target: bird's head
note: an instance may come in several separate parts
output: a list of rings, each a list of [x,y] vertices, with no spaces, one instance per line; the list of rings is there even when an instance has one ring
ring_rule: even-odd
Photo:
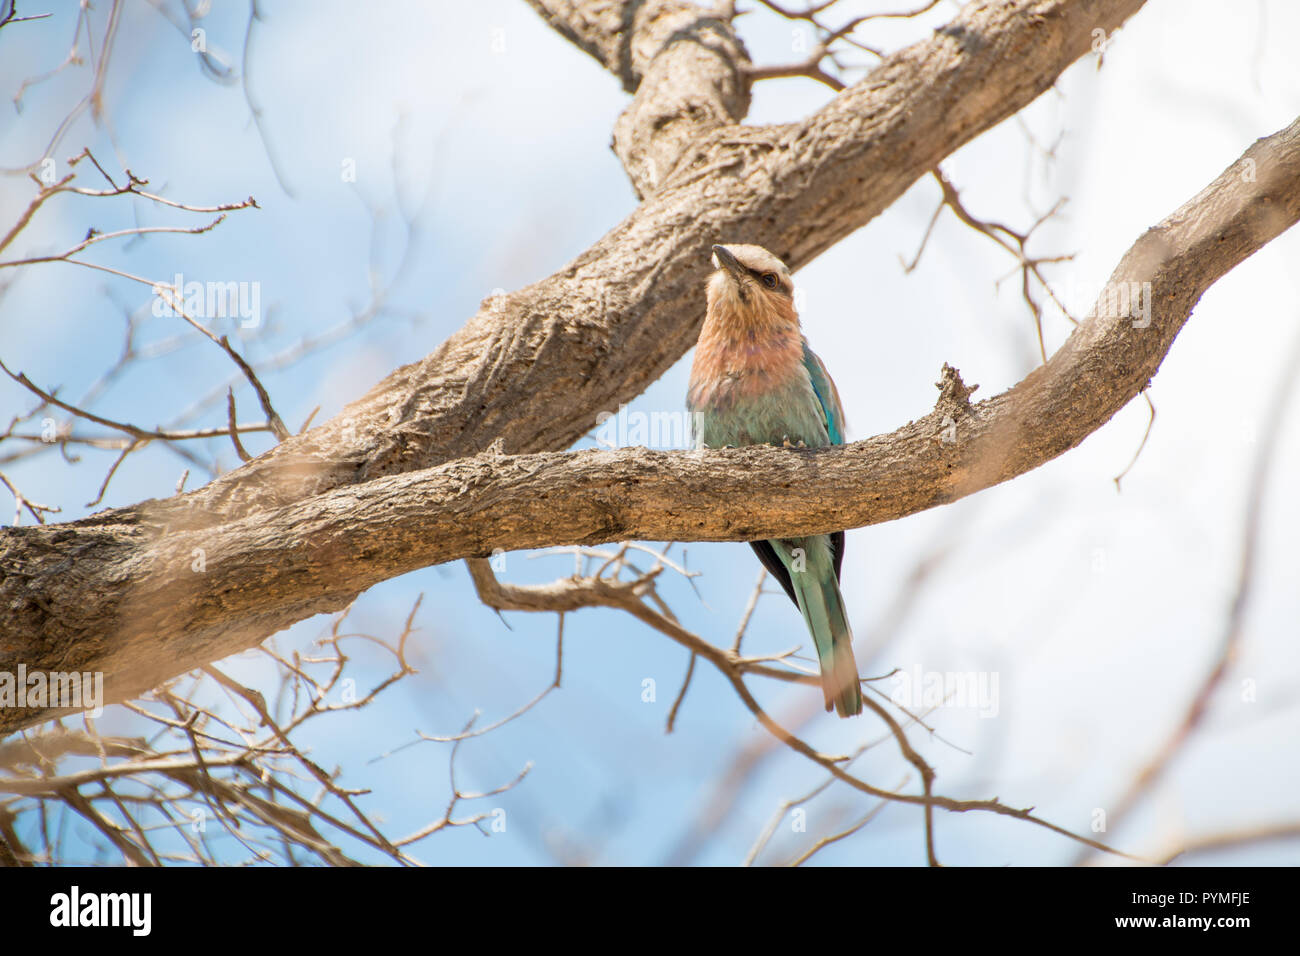
[[[747,244],[713,245],[711,258],[717,270],[710,277],[707,288],[708,314],[719,319],[754,326],[799,324],[793,300],[793,283],[788,269],[782,261],[761,246]]]

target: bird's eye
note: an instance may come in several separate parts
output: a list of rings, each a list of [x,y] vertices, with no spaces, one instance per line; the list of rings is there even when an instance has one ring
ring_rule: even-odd
[[[764,285],[770,289],[775,289],[778,285],[778,280],[775,274],[771,273],[764,273],[761,278]]]

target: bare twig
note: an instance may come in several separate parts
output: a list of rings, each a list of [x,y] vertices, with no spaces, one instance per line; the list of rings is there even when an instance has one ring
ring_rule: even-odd
[[[1267,496],[1269,478],[1283,423],[1300,369],[1300,336],[1297,336],[1285,361],[1268,410],[1247,492],[1241,551],[1234,591],[1215,655],[1207,672],[1198,686],[1182,719],[1138,773],[1108,816],[1108,827],[1113,830],[1128,816],[1130,812],[1159,782],[1178,755],[1182,753],[1206,717],[1216,693],[1235,662],[1244,633],[1245,618],[1252,590],[1264,504]]]

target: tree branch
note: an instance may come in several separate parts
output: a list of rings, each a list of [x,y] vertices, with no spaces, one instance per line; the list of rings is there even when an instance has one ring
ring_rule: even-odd
[[[275,631],[316,612],[336,610],[379,581],[428,565],[509,549],[624,539],[741,540],[810,534],[886,521],[958,499],[1036,467],[1075,446],[1146,388],[1199,297],[1213,282],[1300,218],[1300,120],[1257,142],[1208,187],[1136,242],[1113,273],[1109,289],[1144,289],[1125,311],[1106,295],[1050,360],[1004,394],[973,405],[958,373],[946,367],[936,410],[889,435],[828,449],[749,448],[669,453],[637,449],[512,456],[489,452],[409,474],[390,475],[215,525],[158,527],[151,503],[62,525],[6,529],[0,538],[0,667],[103,670],[108,701],[131,697],[168,677],[253,645]],[[51,715],[49,711],[4,709],[0,733]]]
[[[729,4],[709,10],[686,0],[658,0],[612,3],[573,0],[527,0],[548,24],[620,78],[626,91],[635,95],[615,124],[612,147],[624,165],[639,197],[644,198],[669,176],[685,153],[705,134],[742,120],[749,109],[749,56],[731,26]]]
[[[565,449],[591,429],[598,411],[612,410],[639,394],[693,346],[700,330],[709,244],[739,238],[765,245],[797,269],[876,216],[947,155],[1032,101],[1073,61],[1090,50],[1093,28],[1115,28],[1142,5],[1142,0],[1019,0],[991,6],[974,2],[934,37],[888,57],[874,72],[802,122],[768,127],[724,126],[701,138],[648,200],[595,245],[550,277],[511,294],[489,297],[463,328],[422,361],[398,369],[331,420],[183,497],[151,506],[147,521],[159,526],[201,526],[244,515],[252,508],[275,508],[337,487],[432,466],[481,452],[500,440],[510,454]],[[547,7],[591,10],[596,5],[547,3]]]

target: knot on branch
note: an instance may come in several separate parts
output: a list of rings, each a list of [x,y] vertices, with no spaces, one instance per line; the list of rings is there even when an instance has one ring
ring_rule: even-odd
[[[970,396],[979,388],[978,384],[966,386],[962,379],[959,371],[945,362],[941,371],[941,381],[934,384],[941,392],[935,407],[937,412],[959,412],[965,414],[971,414]]]
[[[973,415],[970,397],[979,385],[966,386],[961,377],[959,371],[945,362],[941,371],[941,381],[935,384],[940,391],[940,395],[935,407],[935,414],[940,417],[940,433],[933,438],[938,444],[953,443],[957,441],[957,418]]]

